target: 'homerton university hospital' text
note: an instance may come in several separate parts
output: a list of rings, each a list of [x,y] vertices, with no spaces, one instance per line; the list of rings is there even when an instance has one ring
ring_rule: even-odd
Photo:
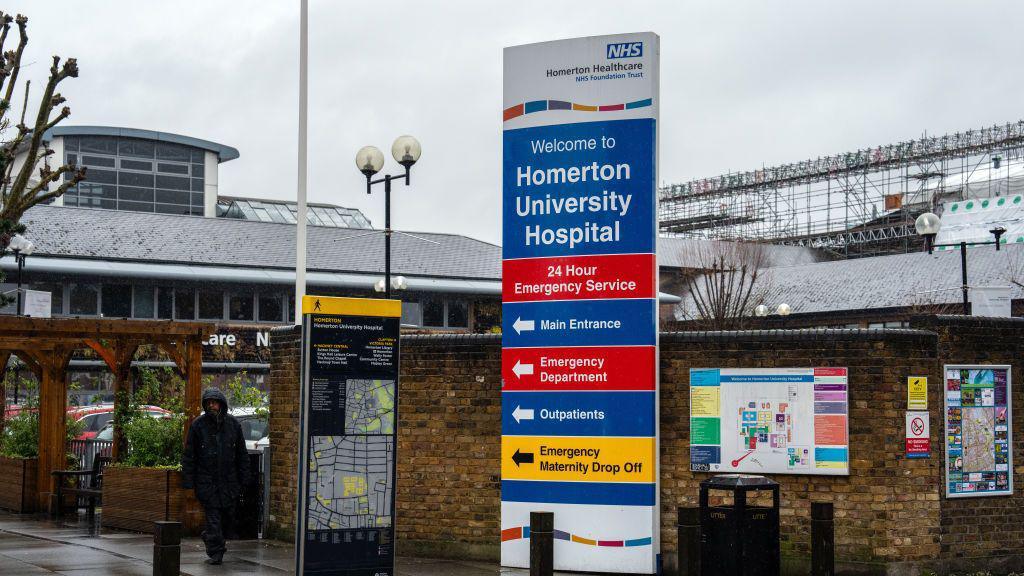
[[[522,217],[568,214],[611,214],[615,219],[609,224],[586,221],[577,226],[557,227],[545,227],[541,225],[527,225],[525,232],[525,246],[560,244],[573,248],[580,244],[614,242],[621,238],[620,219],[628,214],[633,194],[621,194],[615,191],[603,190],[599,193],[555,195],[549,193],[542,196],[527,194],[516,197],[516,214]],[[517,167],[516,187],[521,188],[550,185],[630,180],[631,172],[629,163],[605,164],[593,163],[577,166],[535,169],[530,166]]]

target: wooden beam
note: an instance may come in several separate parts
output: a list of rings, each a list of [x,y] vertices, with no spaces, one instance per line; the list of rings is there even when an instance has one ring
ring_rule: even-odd
[[[84,339],[83,343],[98,354],[112,372],[116,373],[118,369],[117,358],[117,347],[119,343],[115,343],[115,347],[113,349],[103,345],[102,343],[94,339]]]
[[[26,364],[26,365],[33,373],[36,376],[37,380],[41,382],[43,377],[42,366],[39,357],[40,352],[21,349],[22,350],[14,350],[13,354]]]
[[[175,340],[157,343],[158,347],[164,351],[176,365],[183,378],[187,378],[187,351],[183,342]]]
[[[52,510],[56,504],[55,497],[55,485],[50,472],[66,468],[66,428],[67,388],[66,368],[73,348],[72,347],[37,353],[42,371],[39,392],[39,452],[37,486],[37,500],[41,510]]]
[[[184,428],[182,437],[184,442],[189,427],[194,419],[198,417],[201,411],[202,379],[202,337],[192,337],[185,341],[187,360],[187,365],[184,402],[185,418]]]

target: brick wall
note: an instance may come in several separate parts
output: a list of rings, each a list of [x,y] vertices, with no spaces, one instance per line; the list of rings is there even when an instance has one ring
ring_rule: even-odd
[[[782,547],[787,558],[805,558],[809,552],[809,517],[811,501],[835,502],[837,558],[845,568],[881,569],[883,563],[890,573],[921,567],[979,566],[972,558],[986,558],[987,566],[1015,567],[1024,557],[1024,515],[1021,498],[944,499],[941,414],[943,362],[1015,363],[1024,341],[1024,321],[984,322],[961,318],[934,317],[914,320],[919,330],[817,330],[663,334],[661,341],[661,452],[662,550],[667,569],[674,567],[676,506],[696,504],[698,482],[709,475],[689,472],[689,369],[700,367],[791,367],[836,366],[850,368],[850,477],[774,475],[781,486]],[[402,336],[397,514],[399,554],[424,554],[495,559],[498,551],[500,487],[500,337],[496,336]],[[272,333],[271,434],[274,449],[270,511],[277,536],[291,540],[294,524],[298,386],[298,333],[284,329]],[[907,376],[928,375],[932,438],[931,459],[904,459],[904,418]],[[1024,432],[1016,432],[1014,450],[1016,493],[1024,489]],[[1014,430],[1024,431],[1021,413],[1014,412]],[[1015,408],[1020,406],[1022,385],[1014,388]]]
[[[817,501],[834,503],[837,561],[854,564],[930,559],[939,553],[939,543],[931,528],[939,524],[938,458],[908,460],[903,457],[907,375],[927,375],[934,385],[936,338],[932,333],[908,330],[808,330],[804,331],[778,331],[662,334],[661,343],[661,449],[662,549],[667,564],[674,564],[676,506],[697,504],[699,482],[712,475],[689,471],[689,369],[705,367],[845,367],[849,368],[850,444],[851,475],[842,476],[770,475],[780,484],[782,549],[784,556],[809,556],[810,504]],[[933,410],[932,432],[937,429],[936,414]]]
[[[940,539],[942,557],[950,559],[950,565],[968,567],[976,565],[975,559],[986,559],[986,566],[995,571],[1022,569],[1018,559],[1024,555],[1024,445],[1024,366],[1021,362],[1024,351],[1024,319],[988,319],[958,316],[912,318],[912,326],[938,333],[940,364],[967,364],[1011,364],[1012,455],[1014,495],[1010,497],[961,498],[945,499],[944,471],[940,469],[941,478],[939,488],[943,498]],[[932,411],[941,415],[943,395],[930,396]],[[934,439],[936,425],[940,426],[938,449],[942,449],[942,421],[932,421]],[[992,562],[1004,557],[1008,562]]]
[[[271,466],[269,500],[268,506],[271,520],[268,532],[273,537],[290,541],[294,539],[298,461],[299,383],[301,333],[297,327],[283,327],[271,330],[270,341],[271,349],[270,374],[265,383],[269,392],[270,415],[268,435],[271,439]]]

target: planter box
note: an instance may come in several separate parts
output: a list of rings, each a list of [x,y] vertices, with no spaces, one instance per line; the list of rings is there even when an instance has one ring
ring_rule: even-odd
[[[117,528],[152,534],[154,521],[182,521],[185,534],[196,535],[201,531],[204,519],[202,510],[192,491],[181,488],[182,478],[180,471],[148,468],[131,468],[111,466],[104,469],[101,523],[103,527]]]
[[[11,458],[0,456],[0,508],[19,513],[36,512],[38,464],[38,458]]]

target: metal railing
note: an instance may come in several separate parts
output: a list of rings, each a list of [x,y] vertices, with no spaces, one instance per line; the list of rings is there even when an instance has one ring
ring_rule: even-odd
[[[68,444],[68,453],[76,455],[80,469],[85,470],[91,469],[96,456],[110,456],[112,448],[112,441],[89,439],[73,439]]]

